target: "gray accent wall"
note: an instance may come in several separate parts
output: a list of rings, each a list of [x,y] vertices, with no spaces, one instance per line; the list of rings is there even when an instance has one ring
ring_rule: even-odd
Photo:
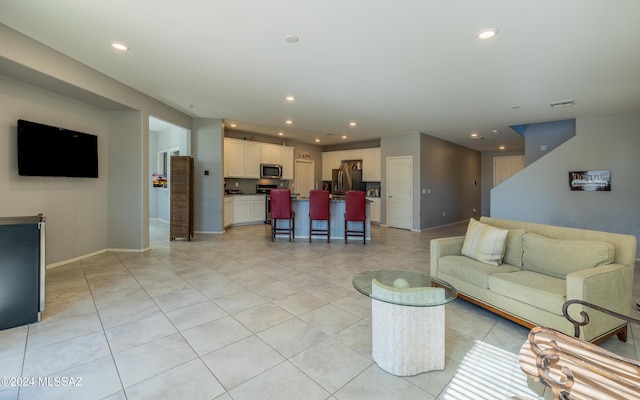
[[[554,121],[550,122],[530,124],[525,125],[524,133],[525,141],[525,167],[536,161],[550,152],[554,149],[574,136],[576,131],[576,123],[574,118],[568,120]],[[542,150],[540,146],[546,146],[546,150]]]
[[[107,246],[109,175],[108,164],[109,142],[109,114],[103,110],[69,99],[65,97],[0,75],[0,217],[44,214],[46,218],[46,246],[45,255],[47,264],[73,259],[79,256],[103,251]],[[17,164],[17,119],[22,119],[84,132],[98,136],[99,178],[79,178],[19,176]]]
[[[638,154],[640,147],[640,113],[576,118],[576,135],[542,158],[530,165],[514,177],[491,191],[491,216],[539,223],[631,234],[640,239],[640,213],[637,208],[640,191],[639,179],[640,161]],[[589,192],[569,191],[568,172],[573,170],[611,170],[613,189],[609,192]]]
[[[149,245],[148,220],[149,216],[149,146],[148,123],[149,114],[189,130],[193,122],[191,117],[119,82],[0,23],[0,87],[0,215],[5,216],[30,215],[42,212],[47,216],[46,248],[46,265],[58,265],[112,248],[143,252]],[[20,177],[17,173],[16,148],[16,121],[20,118],[98,135],[99,157],[99,179],[71,178]]]
[[[381,212],[382,224],[386,225],[386,158],[393,156],[412,156],[413,160],[412,192],[413,208],[412,230],[421,230],[465,220],[475,216],[479,216],[481,193],[480,153],[458,145],[422,133],[415,133],[406,135],[381,138],[382,191],[381,196]]]
[[[458,145],[424,134],[420,138],[420,190],[419,197],[421,214],[420,219],[420,228],[424,229],[479,217],[481,201],[481,190],[480,153]]]
[[[144,220],[143,209],[148,209],[148,199],[144,198],[144,189],[148,188],[142,175],[143,171],[143,137],[142,132],[143,128],[142,113],[135,111],[109,112],[109,143],[112,151],[109,151],[108,161],[109,175],[109,189],[108,196],[109,202],[108,213],[109,217],[108,228],[108,247],[114,249],[146,249],[149,245],[147,237],[146,244],[142,233],[145,226],[148,233],[148,219]],[[148,164],[144,170],[148,171]]]

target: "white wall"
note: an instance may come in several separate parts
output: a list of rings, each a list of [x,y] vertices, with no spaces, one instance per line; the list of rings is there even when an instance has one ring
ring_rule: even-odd
[[[576,135],[539,160],[535,162],[491,192],[491,216],[501,218],[630,234],[640,238],[640,213],[637,208],[640,191],[639,179],[640,161],[638,154],[640,147],[640,113],[595,117],[581,117],[576,119]],[[612,190],[608,192],[589,192],[569,191],[568,172],[573,170],[610,170],[612,175]]]
[[[34,215],[42,212],[46,217],[46,263],[50,264],[103,250],[107,247],[108,203],[107,199],[109,177],[108,164],[108,130],[109,116],[105,111],[29,85],[0,76],[0,154],[0,216]],[[98,135],[99,178],[33,177],[19,176],[17,168],[17,119],[24,119],[45,124]]]

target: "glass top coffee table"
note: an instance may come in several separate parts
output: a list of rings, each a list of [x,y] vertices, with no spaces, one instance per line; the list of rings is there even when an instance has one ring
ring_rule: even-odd
[[[447,282],[416,271],[390,270],[377,270],[375,271],[364,271],[355,276],[352,282],[354,287],[361,293],[380,301],[399,305],[423,307],[443,305],[457,299],[457,291]],[[433,295],[429,292],[440,292],[444,295]],[[441,287],[443,291],[437,291],[433,286]],[[421,296],[422,292],[429,293]],[[376,280],[377,284],[372,281]]]
[[[457,290],[447,282],[416,271],[385,270],[359,272],[353,279],[353,286],[361,293],[372,299],[372,357],[383,370],[398,376],[409,376],[429,371],[444,369],[445,349],[445,305],[457,298]]]

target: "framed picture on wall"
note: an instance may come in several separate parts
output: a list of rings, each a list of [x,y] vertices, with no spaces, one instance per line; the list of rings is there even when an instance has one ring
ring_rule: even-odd
[[[586,170],[584,171],[569,171],[569,188],[573,191],[611,191],[611,171],[607,170]]]

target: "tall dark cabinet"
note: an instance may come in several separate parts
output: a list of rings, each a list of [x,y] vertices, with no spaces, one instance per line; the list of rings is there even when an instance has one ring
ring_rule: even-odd
[[[44,310],[45,302],[45,217],[40,214],[36,216],[6,217],[0,219],[0,330],[19,326],[39,321],[40,313]]]
[[[193,157],[187,156],[171,156],[171,167],[169,180],[170,186],[170,240],[174,240],[177,238],[183,238],[189,240],[193,237],[194,233],[194,161]]]

